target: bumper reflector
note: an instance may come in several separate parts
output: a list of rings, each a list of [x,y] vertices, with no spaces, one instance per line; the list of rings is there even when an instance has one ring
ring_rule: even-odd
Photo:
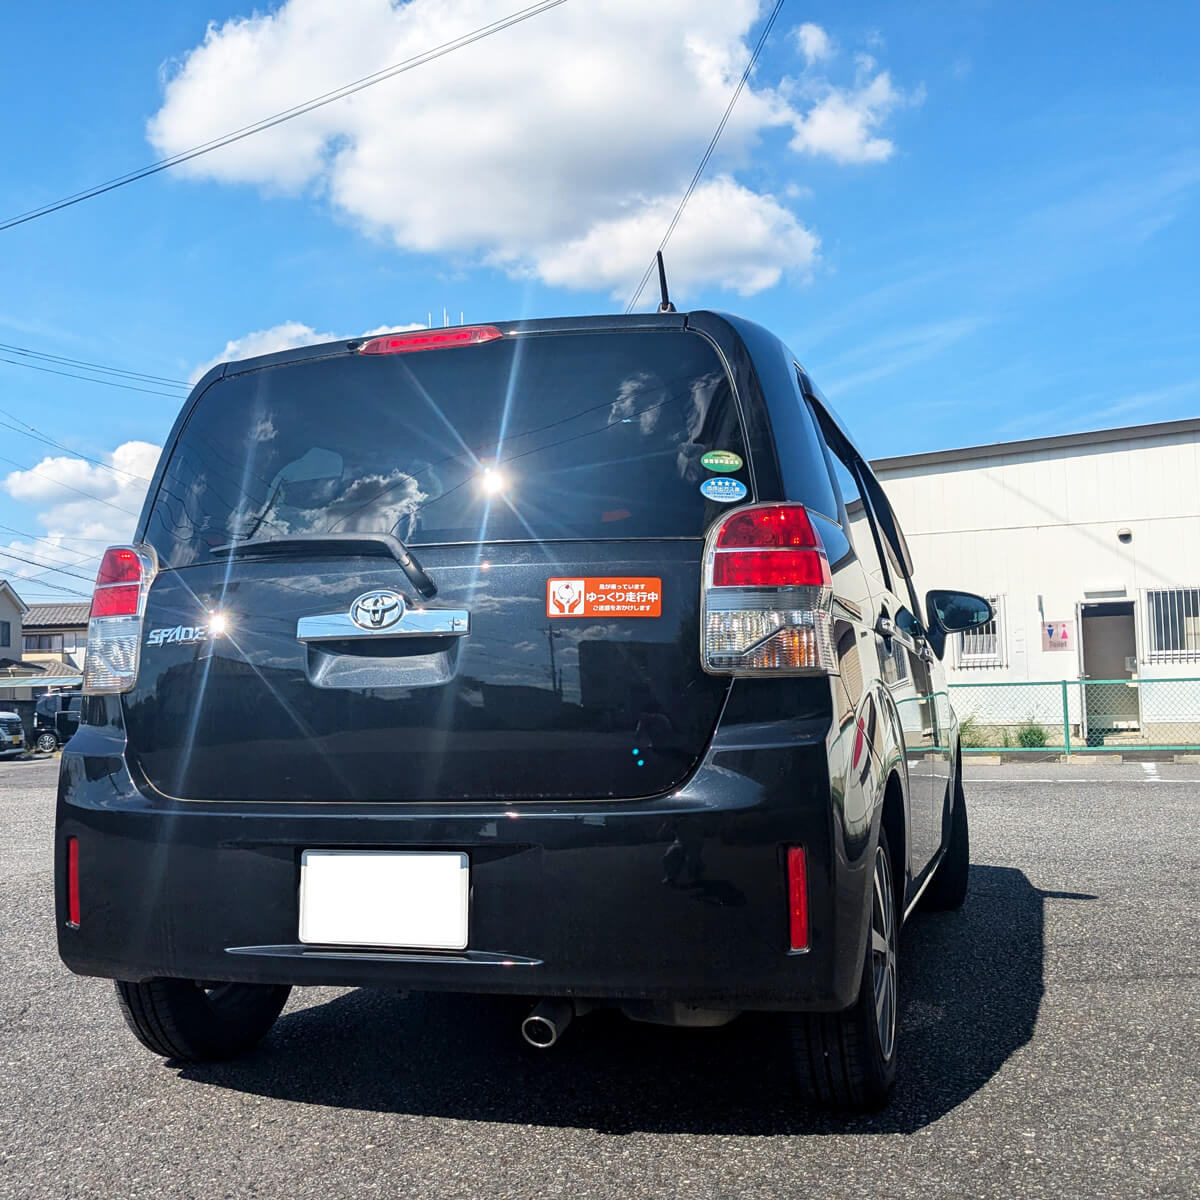
[[[68,923],[77,928],[80,924],[79,860],[78,839],[70,836],[67,840],[67,895]]]
[[[808,950],[809,941],[806,865],[806,857],[803,847],[789,847],[787,851],[787,865],[790,945],[792,951]]]

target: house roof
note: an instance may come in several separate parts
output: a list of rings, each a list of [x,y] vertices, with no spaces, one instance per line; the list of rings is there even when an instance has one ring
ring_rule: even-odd
[[[1200,418],[1185,419],[1138,425],[1106,430],[1089,431],[906,455],[873,459],[871,464],[876,473],[935,464],[1007,456],[1045,450],[1069,449],[1084,446],[1127,442],[1157,437],[1200,432]]]
[[[0,658],[0,680],[4,686],[10,686],[13,678],[27,679],[31,682],[36,683],[78,678],[80,674],[80,668],[57,660],[47,660],[36,662],[6,658]]]
[[[80,668],[58,660],[51,660],[41,662],[35,665],[42,668],[42,677],[47,678],[70,677],[77,677],[80,673]],[[27,668],[34,667],[35,663],[25,662],[21,665]]]
[[[13,601],[24,615],[28,611],[29,605],[25,603],[10,583],[4,579],[0,579],[0,592],[7,592]]]
[[[82,628],[87,626],[90,609],[90,602],[79,603],[50,603],[29,605],[22,622],[25,632],[70,627]]]

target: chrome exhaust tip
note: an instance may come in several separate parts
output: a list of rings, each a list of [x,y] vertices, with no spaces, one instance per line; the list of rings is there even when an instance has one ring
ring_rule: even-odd
[[[528,1044],[539,1049],[548,1049],[556,1043],[569,1024],[574,1014],[574,1007],[571,1001],[563,999],[554,1000],[546,999],[539,1002],[521,1024],[521,1035]]]

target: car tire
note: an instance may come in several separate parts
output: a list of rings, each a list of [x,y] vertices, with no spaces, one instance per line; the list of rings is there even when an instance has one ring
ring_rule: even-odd
[[[58,741],[55,735],[51,733],[42,733],[37,736],[35,745],[38,751],[45,753],[50,753],[54,751],[58,748]]]
[[[891,859],[886,835],[881,828],[879,844],[873,861],[870,922],[857,998],[851,1007],[839,1013],[788,1013],[790,1044],[795,1081],[802,1096],[813,1107],[853,1112],[875,1112],[886,1104],[896,1078],[896,1027],[898,994],[897,949],[899,922]]]
[[[955,783],[949,840],[943,857],[920,902],[926,911],[949,911],[961,908],[967,895],[969,874],[969,831],[966,805],[960,771]]]
[[[234,1057],[251,1049],[273,1026],[289,996],[290,986],[235,983],[207,984],[171,978],[157,978],[139,983],[116,981],[117,998],[128,1026],[145,1047],[164,1057],[193,1062],[217,1061]]]

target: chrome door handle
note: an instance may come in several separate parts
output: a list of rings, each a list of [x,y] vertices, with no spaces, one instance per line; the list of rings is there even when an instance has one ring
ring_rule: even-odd
[[[897,633],[895,624],[891,619],[885,616],[880,616],[875,627],[875,632],[887,642],[893,639]]]
[[[460,637],[470,633],[470,613],[466,610],[436,609],[408,609],[397,622],[384,628],[368,629],[357,625],[346,611],[300,618],[297,623],[297,640],[307,643],[365,638]]]

